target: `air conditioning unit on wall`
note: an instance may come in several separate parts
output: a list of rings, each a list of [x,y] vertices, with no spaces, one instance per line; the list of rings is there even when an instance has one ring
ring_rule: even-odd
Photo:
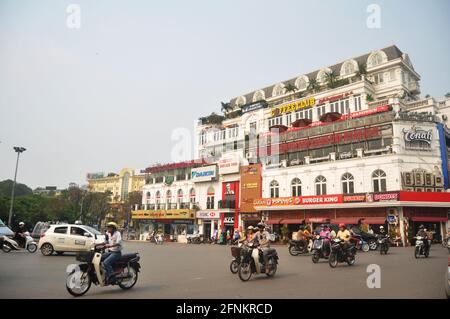
[[[404,172],[403,175],[403,182],[404,186],[412,186],[414,185],[413,174],[410,172]]]
[[[443,187],[444,185],[443,177],[441,176],[435,176],[435,186],[438,187]]]
[[[419,186],[424,186],[424,173],[422,172],[414,172],[414,183],[416,187]]]
[[[434,186],[435,182],[435,178],[434,178],[433,174],[429,173],[425,173],[425,186],[432,187],[430,186]]]

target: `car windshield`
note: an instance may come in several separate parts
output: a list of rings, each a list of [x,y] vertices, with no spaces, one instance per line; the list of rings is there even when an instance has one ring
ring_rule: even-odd
[[[101,233],[97,230],[89,226],[84,226],[84,228],[85,228],[92,233],[96,235],[101,235]]]

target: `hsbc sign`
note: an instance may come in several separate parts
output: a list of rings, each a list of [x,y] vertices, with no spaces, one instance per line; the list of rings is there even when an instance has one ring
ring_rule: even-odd
[[[220,219],[220,213],[215,211],[197,211],[196,216],[197,218],[202,219]]]

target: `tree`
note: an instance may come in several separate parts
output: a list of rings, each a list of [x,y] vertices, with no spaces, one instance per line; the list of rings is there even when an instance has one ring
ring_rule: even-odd
[[[450,92],[448,92],[445,94],[445,98],[450,98]]]
[[[328,88],[330,88],[331,89],[336,87],[337,85],[338,79],[336,73],[333,71],[325,73],[325,77],[327,84]]]
[[[316,79],[312,78],[314,79],[310,79],[309,82],[307,89],[309,93],[315,93],[320,87],[320,86]]]
[[[287,83],[285,87],[285,91],[288,93],[293,93],[293,98],[295,98],[295,92],[299,90],[298,89],[294,84],[290,83]]]
[[[13,181],[9,179],[0,182],[0,194],[9,197],[11,196]],[[15,196],[20,196],[29,195],[33,194],[33,193],[32,189],[27,186],[27,185],[19,183],[16,183],[15,188]]]
[[[110,203],[111,193],[107,191],[103,193],[99,192],[93,193],[88,193],[84,201],[84,207],[82,219],[83,223],[88,223],[92,225],[97,225],[98,227],[101,225],[101,221],[104,220],[107,214],[111,210]]]
[[[231,104],[229,103],[221,102],[221,110],[224,114],[230,111],[231,110],[232,110]]]
[[[362,76],[367,74],[367,68],[365,63],[358,63],[358,71],[356,73],[357,77],[362,78]]]

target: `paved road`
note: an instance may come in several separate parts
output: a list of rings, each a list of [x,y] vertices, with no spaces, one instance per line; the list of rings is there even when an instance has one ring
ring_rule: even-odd
[[[231,260],[230,248],[226,246],[208,245],[187,245],[170,243],[159,246],[149,243],[127,242],[125,248],[126,252],[137,251],[141,256],[142,272],[137,284],[132,290],[124,292],[118,286],[101,288],[93,285],[84,298],[271,298],[445,298],[444,289],[444,275],[447,269],[448,251],[438,245],[433,246],[430,258],[415,260],[412,248],[392,248],[387,256],[381,256],[378,252],[358,253],[356,265],[350,267],[342,263],[335,269],[331,269],[326,261],[322,261],[318,264],[313,264],[309,256],[291,257],[285,246],[276,246],[280,256],[278,272],[274,278],[268,278],[264,275],[254,277],[248,282],[241,282],[237,275],[231,274],[228,267]],[[76,262],[73,254],[45,257],[40,253],[14,252],[7,254],[0,252],[0,298],[72,298],[65,289],[66,265]],[[367,289],[366,280],[368,275],[366,271],[368,264],[378,264],[381,268],[381,289]]]

